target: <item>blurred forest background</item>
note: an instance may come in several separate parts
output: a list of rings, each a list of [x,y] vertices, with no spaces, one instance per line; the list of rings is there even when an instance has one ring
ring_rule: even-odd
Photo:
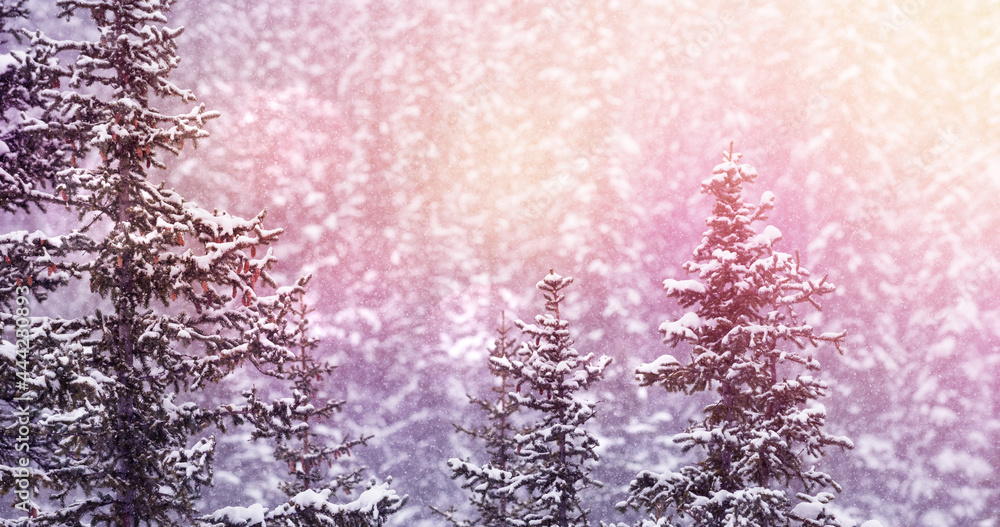
[[[822,2],[818,1],[490,0],[216,0],[178,2],[169,25],[185,27],[175,81],[223,116],[209,125],[213,138],[184,153],[162,177],[190,200],[249,218],[267,207],[269,225],[287,229],[277,250],[286,284],[305,272],[315,274],[309,299],[316,308],[323,353],[339,365],[326,394],[349,402],[335,428],[376,437],[354,457],[411,499],[391,525],[440,525],[428,506],[462,505],[466,496],[444,465],[449,457],[481,456],[478,446],[453,431],[452,422],[475,427],[483,419],[464,394],[485,395],[491,383],[485,357],[500,317],[530,319],[544,307],[533,286],[550,268],[576,279],[566,304],[577,349],[615,358],[595,397],[603,401],[591,429],[602,441],[597,477],[607,485],[591,494],[592,520],[625,521],[612,507],[638,469],[676,467],[683,454],[669,443],[704,402],[636,387],[633,369],[669,350],[660,341],[656,326],[681,313],[662,291],[662,279],[683,277],[680,267],[700,240],[710,203],[698,191],[731,139],[761,175],[751,197],[772,189],[779,201],[771,221],[785,236],[778,248],[799,254],[808,267],[841,287],[812,321],[824,331],[849,330],[846,354],[823,348],[818,353],[831,389],[828,431],[853,438],[856,449],[824,459],[821,466],[845,487],[838,503],[889,526],[998,525],[996,489],[1000,486],[1000,24],[1000,1]],[[221,444],[210,503],[241,505],[276,496],[265,449],[238,456],[244,437]],[[53,2],[38,0],[30,8],[50,35],[70,39],[77,30],[56,20]]]

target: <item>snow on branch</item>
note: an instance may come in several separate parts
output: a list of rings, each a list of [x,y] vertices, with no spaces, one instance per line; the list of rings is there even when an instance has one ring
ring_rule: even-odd
[[[394,490],[389,488],[391,478],[383,484],[375,484],[374,479],[368,488],[355,500],[345,503],[335,503],[330,500],[331,488],[318,491],[308,489],[290,498],[287,502],[269,510],[256,503],[248,507],[226,507],[199,519],[203,527],[245,527],[275,525],[294,527],[306,525],[321,525],[343,527],[374,527],[383,525],[388,516],[400,509],[407,500],[406,496],[400,497]]]

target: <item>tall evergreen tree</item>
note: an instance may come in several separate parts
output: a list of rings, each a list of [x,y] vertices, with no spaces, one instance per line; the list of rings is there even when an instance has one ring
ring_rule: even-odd
[[[347,438],[333,446],[325,445],[323,439],[313,428],[324,419],[330,420],[335,412],[339,412],[344,404],[342,400],[318,400],[321,381],[327,380],[336,367],[327,362],[318,360],[314,357],[319,340],[310,334],[308,316],[313,310],[305,304],[304,298],[300,298],[297,305],[291,311],[297,322],[290,337],[298,349],[298,356],[296,360],[287,364],[282,377],[293,382],[293,397],[282,400],[277,413],[272,406],[255,424],[255,434],[259,437],[271,437],[277,440],[275,458],[289,466],[289,473],[293,479],[282,484],[281,489],[288,497],[319,486],[349,493],[358,483],[359,471],[353,471],[326,483],[322,467],[343,456],[350,456],[352,447],[365,445],[370,436],[363,436],[354,440]]]
[[[669,391],[691,393],[714,389],[720,398],[705,409],[705,417],[672,439],[685,450],[700,449],[705,453],[697,464],[682,467],[678,472],[640,472],[630,486],[630,497],[618,506],[644,508],[652,517],[643,524],[662,526],[735,526],[844,525],[826,505],[835,497],[821,488],[842,489],[831,477],[812,466],[828,446],[852,448],[851,440],[825,433],[826,410],[816,401],[826,393],[827,384],[811,375],[821,367],[806,346],[829,342],[839,347],[847,332],[816,334],[811,326],[800,321],[794,308],[805,302],[819,309],[817,298],[836,289],[825,279],[813,279],[797,258],[773,249],[782,234],[772,225],[757,233],[752,224],[764,220],[774,205],[774,195],[767,191],[757,205],[742,200],[743,186],[753,182],[758,173],[749,165],[738,163],[741,156],[730,149],[702,186],[702,191],[716,199],[704,238],[683,269],[699,278],[692,280],[664,280],[665,289],[683,308],[696,307],[675,320],[664,322],[659,328],[666,344],[692,343],[691,360],[684,365],[671,354],[639,367],[635,375],[643,386],[661,385]],[[787,493],[791,487],[799,488],[797,505]]]
[[[510,396],[520,409],[533,411],[538,416],[528,431],[514,437],[523,468],[518,476],[517,487],[525,489],[533,502],[532,509],[512,524],[520,526],[547,525],[563,527],[589,525],[587,517],[588,511],[581,502],[579,492],[588,487],[601,484],[591,478],[587,461],[598,459],[595,449],[599,442],[582,427],[595,414],[596,403],[581,398],[578,392],[587,389],[601,378],[611,358],[604,355],[597,359],[593,353],[582,355],[573,348],[567,321],[561,318],[560,308],[565,298],[563,291],[574,279],[551,272],[535,286],[542,291],[547,312],[536,316],[534,325],[519,320],[515,322],[525,339],[513,358],[493,358],[499,370],[507,373],[515,387]]]
[[[359,485],[363,469],[344,472],[328,479],[326,470],[339,458],[351,455],[351,448],[365,444],[370,436],[352,440],[347,437],[332,446],[323,440],[325,435],[313,429],[324,419],[330,419],[345,403],[339,400],[318,400],[321,382],[333,372],[336,367],[313,357],[319,341],[310,335],[308,315],[311,311],[300,296],[297,304],[290,309],[290,315],[296,323],[288,326],[288,339],[298,350],[298,356],[279,369],[268,370],[267,374],[293,384],[293,396],[269,402],[262,400],[254,389],[245,393],[249,403],[230,412],[237,422],[250,421],[253,426],[253,439],[267,438],[275,442],[275,458],[287,465],[291,479],[280,484],[280,490],[290,499],[271,510],[257,504],[250,507],[226,507],[201,519],[207,525],[237,527],[271,524],[290,527],[325,526],[378,527],[405,504],[407,497],[399,497],[389,486],[390,481],[379,485],[372,479],[358,498],[348,503],[339,503],[331,499],[338,491],[348,495]]]
[[[472,430],[455,424],[456,430],[483,441],[490,461],[482,466],[456,458],[449,459],[448,464],[454,478],[464,478],[463,488],[468,489],[470,501],[477,511],[477,517],[470,520],[457,518],[453,507],[448,510],[433,509],[457,527],[470,527],[481,525],[488,527],[505,527],[518,524],[519,519],[530,509],[531,503],[518,500],[516,494],[520,476],[520,460],[516,453],[517,445],[514,439],[519,430],[515,424],[513,416],[518,408],[516,401],[508,394],[510,371],[502,366],[514,355],[516,339],[507,336],[510,329],[503,315],[489,358],[489,368],[492,374],[500,383],[491,389],[496,395],[495,400],[469,396],[470,403],[485,411],[489,425]]]
[[[245,360],[264,370],[295,357],[286,345],[288,310],[303,284],[278,289],[268,271],[277,261],[271,249],[257,250],[274,242],[282,231],[263,228],[264,213],[248,220],[199,207],[151,180],[151,168],[165,168],[160,157],[209,136],[203,124],[218,115],[199,104],[187,113],[169,113],[156,107],[174,100],[193,104],[195,96],[166,80],[178,63],[175,41],[182,30],[167,28],[165,15],[174,0],[59,0],[60,18],[92,21],[95,39],[80,41],[52,38],[39,31],[21,33],[22,46],[2,58],[3,103],[2,208],[6,211],[53,211],[47,225],[69,224],[65,232],[17,230],[0,235],[0,303],[7,307],[1,315],[4,325],[17,324],[16,342],[3,340],[0,356],[2,423],[4,431],[25,429],[25,448],[0,451],[0,475],[4,492],[15,489],[15,504],[26,516],[3,524],[61,525],[177,525],[190,523],[201,486],[211,481],[214,437],[202,435],[207,427],[227,419],[227,408],[199,406],[187,392],[202,390],[226,376]],[[44,302],[59,286],[87,279],[94,300],[64,294],[58,298],[91,308],[78,315],[64,303]],[[16,439],[4,434],[4,446]]]

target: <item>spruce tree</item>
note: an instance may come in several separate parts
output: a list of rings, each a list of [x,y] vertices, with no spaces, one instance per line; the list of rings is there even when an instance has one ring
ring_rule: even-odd
[[[360,469],[327,481],[322,467],[351,454],[351,448],[364,445],[371,436],[362,436],[354,440],[346,438],[335,445],[327,445],[323,439],[313,428],[325,419],[329,421],[346,403],[341,400],[318,400],[321,383],[328,380],[336,367],[325,361],[319,361],[314,357],[320,340],[310,335],[308,315],[314,311],[306,305],[302,296],[290,312],[297,322],[290,337],[298,352],[297,360],[287,363],[280,377],[292,383],[293,395],[267,407],[265,412],[252,414],[255,438],[270,438],[276,441],[275,457],[288,467],[291,480],[282,483],[281,490],[290,497],[309,489],[326,488],[348,494],[359,483]],[[246,394],[252,403],[259,401],[255,393]],[[251,408],[263,408],[251,404]]]
[[[589,461],[596,461],[598,441],[582,427],[595,414],[596,403],[581,398],[578,392],[587,389],[601,378],[611,358],[604,355],[597,359],[593,353],[582,355],[575,350],[568,328],[569,323],[561,318],[561,306],[565,298],[563,291],[574,279],[551,272],[535,286],[542,292],[547,312],[536,316],[534,325],[518,320],[514,322],[524,335],[522,345],[510,359],[494,358],[493,362],[511,378],[516,390],[509,394],[520,410],[530,411],[537,417],[526,433],[514,435],[516,450],[523,467],[517,477],[517,487],[525,489],[533,503],[532,509],[512,524],[520,526],[547,525],[563,527],[588,525],[588,511],[581,502],[579,491],[600,483],[590,477]]]
[[[795,525],[853,525],[849,520],[841,523],[827,505],[835,496],[820,489],[842,490],[832,477],[813,466],[826,447],[852,448],[851,440],[825,433],[826,410],[816,401],[827,392],[827,384],[812,375],[821,367],[808,348],[828,341],[839,348],[847,332],[817,334],[811,326],[800,321],[796,309],[804,303],[819,309],[818,298],[835,290],[825,277],[815,280],[794,256],[773,249],[782,234],[772,225],[756,232],[751,225],[764,220],[774,205],[774,195],[766,191],[757,205],[743,201],[743,186],[753,182],[758,174],[750,165],[738,164],[741,156],[730,147],[723,160],[702,183],[702,191],[716,199],[704,237],[683,269],[698,279],[664,281],[667,294],[690,311],[659,326],[665,343],[675,346],[683,341],[692,345],[690,360],[685,363],[668,354],[638,368],[635,375],[643,386],[661,385],[669,391],[689,393],[714,390],[720,397],[706,408],[704,417],[673,438],[685,451],[696,449],[703,453],[698,463],[663,473],[640,472],[630,486],[630,497],[618,507],[635,506],[651,514],[644,524],[664,527],[685,525],[773,527]],[[788,496],[792,488],[800,490],[794,497]]]
[[[489,425],[472,430],[455,424],[457,431],[481,440],[489,457],[489,462],[481,466],[466,460],[455,458],[447,460],[453,479],[461,478],[465,480],[461,486],[470,492],[469,500],[477,512],[477,517],[470,519],[457,518],[454,507],[447,510],[433,509],[456,527],[471,527],[480,525],[488,527],[505,527],[518,524],[520,518],[530,509],[531,503],[517,499],[516,491],[521,480],[519,458],[516,454],[517,446],[514,438],[519,431],[514,422],[514,415],[518,409],[516,401],[508,394],[510,371],[503,367],[514,354],[516,339],[507,336],[510,329],[506,324],[506,317],[502,315],[500,326],[488,359],[490,372],[500,382],[491,389],[496,395],[495,400],[469,396],[470,403],[481,408],[486,415]]]
[[[282,465],[286,465],[291,478],[278,486],[289,500],[269,510],[258,504],[247,507],[229,506],[201,518],[205,525],[233,527],[249,527],[255,525],[283,525],[289,527],[318,526],[355,526],[376,527],[382,525],[406,503],[406,497],[400,497],[388,487],[391,480],[381,485],[372,480],[354,501],[340,503],[330,498],[341,492],[349,496],[361,482],[362,469],[351,470],[328,479],[327,471],[340,457],[351,456],[351,448],[366,444],[370,436],[353,439],[346,438],[331,446],[314,427],[340,410],[345,402],[340,400],[318,400],[321,384],[336,368],[325,361],[317,361],[314,355],[319,341],[310,335],[308,315],[312,312],[301,296],[290,310],[290,317],[295,323],[288,326],[287,340],[297,349],[297,357],[277,369],[266,370],[267,375],[292,384],[292,396],[269,402],[263,401],[256,390],[246,391],[247,404],[232,408],[230,414],[239,425],[248,420],[253,426],[252,439],[269,439],[275,443],[275,456]]]
[[[3,339],[0,357],[3,446],[20,439],[9,434],[26,421],[26,449],[2,449],[0,473],[4,493],[14,490],[15,506],[24,516],[4,524],[137,526],[190,524],[201,487],[211,481],[214,437],[203,434],[210,425],[224,425],[229,409],[197,404],[192,394],[224,378],[245,361],[265,371],[295,356],[286,346],[287,313],[303,284],[278,288],[268,271],[277,260],[269,247],[282,231],[263,227],[264,213],[248,220],[199,207],[152,180],[153,169],[166,168],[161,158],[209,136],[204,123],[218,115],[197,104],[184,114],[159,109],[161,104],[194,103],[194,95],[166,80],[178,63],[175,41],[182,31],[165,26],[171,0],[59,0],[60,18],[91,21],[96,38],[82,41],[52,38],[40,31],[20,32],[21,47],[2,57],[3,109],[2,210],[19,211],[45,229],[11,231],[0,235],[0,301],[5,328],[14,324],[16,340]],[[91,298],[76,298],[67,285],[83,280],[90,287]],[[52,213],[42,222],[38,212]],[[75,314],[68,301],[80,306]]]

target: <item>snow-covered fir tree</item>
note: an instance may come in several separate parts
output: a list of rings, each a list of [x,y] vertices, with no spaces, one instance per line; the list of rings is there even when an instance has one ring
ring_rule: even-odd
[[[38,514],[31,497],[38,491],[33,469],[25,465],[43,466],[44,455],[41,448],[28,442],[32,438],[30,422],[37,418],[38,409],[24,405],[30,399],[28,381],[38,371],[30,360],[34,354],[28,343],[33,322],[31,300],[45,300],[49,293],[66,283],[62,275],[53,276],[51,262],[42,260],[46,257],[64,258],[79,245],[88,246],[87,240],[79,236],[61,239],[59,244],[45,247],[46,236],[39,232],[20,231],[0,233],[0,317],[4,330],[13,329],[14,340],[0,339],[0,422],[0,489],[4,496],[12,496],[15,511],[25,517]],[[39,94],[51,88],[58,78],[58,71],[47,58],[48,50],[34,48],[0,54],[0,199],[0,214],[10,216],[16,213],[43,212],[57,200],[52,192],[38,192],[38,188],[52,188],[61,157],[57,154],[65,142],[48,134],[25,134],[20,129],[24,124],[21,115],[41,105]],[[0,43],[6,48],[22,43],[26,37],[19,28],[29,14],[24,1],[3,2],[0,8]],[[55,157],[55,162],[48,164],[48,155]]]
[[[2,521],[7,525],[190,525],[201,487],[211,481],[215,439],[204,431],[233,417],[230,407],[199,405],[191,394],[222,379],[245,361],[264,371],[296,358],[288,345],[288,313],[304,282],[279,288],[268,271],[277,260],[269,247],[282,231],[263,228],[264,213],[249,220],[202,208],[152,180],[151,170],[165,168],[161,157],[209,136],[203,125],[218,114],[194,103],[194,96],[166,79],[178,63],[175,40],[182,31],[165,26],[171,0],[57,1],[63,19],[92,24],[94,40],[58,39],[35,30],[18,33],[20,46],[0,58],[0,81],[4,89],[0,157],[2,208],[29,223],[70,226],[0,233],[0,302],[4,327],[16,327],[15,339],[0,341],[0,425],[21,435],[4,434],[0,463],[2,489],[13,496],[20,518]],[[90,286],[91,298],[78,298],[65,286],[83,279]],[[192,105],[187,113],[170,113],[159,106],[180,103]],[[11,17],[23,12],[3,9],[3,29],[12,33]],[[73,314],[68,303],[89,307]],[[53,213],[42,222],[35,213]]]
[[[543,295],[547,312],[536,316],[534,325],[518,320],[514,323],[523,333],[523,343],[512,358],[492,358],[498,370],[504,372],[515,389],[508,395],[521,411],[533,411],[536,417],[526,433],[515,434],[516,453],[520,458],[520,473],[515,475],[517,488],[525,489],[532,503],[531,508],[518,518],[509,520],[509,525],[522,526],[542,525],[563,527],[588,525],[588,510],[581,501],[580,492],[588,487],[601,484],[590,477],[589,461],[596,461],[598,441],[583,426],[595,414],[596,403],[582,398],[579,392],[587,389],[601,378],[611,358],[606,356],[596,357],[592,352],[582,356],[573,346],[568,327],[569,323],[561,318],[560,308],[565,298],[563,291],[574,280],[551,271],[536,286]]]
[[[345,503],[332,498],[341,493],[349,496],[361,482],[363,469],[350,470],[328,477],[328,469],[342,457],[351,456],[351,448],[366,444],[370,436],[353,439],[346,438],[332,445],[325,439],[329,436],[314,429],[325,419],[329,421],[344,404],[342,400],[319,400],[321,383],[335,370],[335,366],[314,357],[319,340],[310,335],[308,315],[312,312],[301,296],[290,310],[290,316],[295,323],[288,326],[288,339],[297,350],[297,357],[280,368],[267,370],[267,375],[291,382],[293,389],[292,397],[269,402],[260,398],[255,389],[245,393],[247,404],[233,408],[231,414],[239,424],[248,420],[253,426],[252,439],[267,438],[275,443],[275,458],[287,467],[291,479],[280,484],[280,490],[290,499],[269,510],[258,504],[247,507],[229,506],[201,519],[207,525],[234,527],[250,527],[254,525],[281,525],[289,527],[316,526],[380,526],[406,503],[406,497],[400,497],[389,486],[390,481],[378,485],[373,478],[355,500]]]
[[[248,393],[250,418],[254,425],[254,438],[270,438],[276,443],[275,458],[287,465],[292,479],[283,483],[280,488],[286,495],[292,496],[309,489],[324,487],[348,493],[358,484],[360,471],[354,471],[327,482],[323,467],[342,457],[351,455],[351,448],[366,444],[370,436],[365,436],[352,440],[347,438],[335,445],[327,445],[313,428],[325,419],[329,421],[335,412],[339,412],[344,404],[342,400],[318,400],[321,383],[327,380],[336,368],[327,362],[316,359],[315,354],[319,340],[310,334],[308,315],[313,311],[301,297],[291,312],[296,321],[291,338],[298,352],[296,360],[286,364],[282,371],[273,373],[292,382],[293,396],[270,405],[261,405],[255,391]]]
[[[76,162],[69,138],[64,133],[37,133],[38,122],[27,122],[26,114],[46,121],[52,112],[47,112],[45,98],[54,89],[59,87],[67,71],[53,58],[58,49],[51,46],[23,46],[24,42],[31,37],[21,29],[29,14],[25,1],[5,2],[0,7],[0,45],[16,48],[0,57],[0,163],[0,211],[7,212],[19,211],[26,212],[33,208],[44,211],[46,205],[63,204],[51,193],[42,192],[38,189],[55,187],[56,173],[68,164]],[[40,116],[32,113],[35,109],[41,112]]]
[[[528,432],[517,427],[513,417],[518,408],[516,402],[508,392],[511,386],[508,380],[510,370],[501,366],[509,362],[515,351],[516,339],[507,336],[511,328],[506,324],[506,316],[502,315],[496,338],[488,358],[490,371],[498,382],[491,390],[497,395],[493,400],[469,395],[470,403],[481,408],[487,417],[488,425],[478,428],[470,429],[455,424],[457,431],[482,441],[490,461],[481,466],[470,461],[454,458],[447,460],[453,478],[463,478],[462,487],[469,491],[469,500],[476,510],[477,517],[470,519],[459,518],[453,507],[448,510],[433,509],[456,527],[471,527],[480,525],[488,527],[505,527],[518,524],[520,518],[530,510],[532,502],[518,499],[516,492],[520,481],[521,458],[516,454],[517,446],[514,437],[520,432]]]
[[[758,205],[743,200],[743,185],[752,183],[758,174],[750,165],[738,164],[741,156],[730,149],[702,185],[702,191],[716,199],[704,237],[683,269],[697,279],[665,280],[666,293],[690,312],[659,326],[665,343],[672,345],[692,343],[690,360],[684,363],[668,353],[635,371],[641,386],[661,385],[669,391],[691,393],[714,389],[720,397],[705,409],[704,418],[673,438],[685,451],[696,449],[703,453],[698,463],[663,473],[642,471],[631,484],[629,498],[617,506],[643,508],[651,515],[642,525],[668,527],[687,525],[776,527],[793,525],[822,526],[849,526],[855,522],[839,519],[827,505],[835,496],[821,489],[842,490],[832,477],[814,467],[826,447],[852,448],[851,440],[825,433],[826,410],[816,401],[826,393],[827,385],[813,375],[821,366],[807,349],[826,341],[839,347],[847,332],[819,334],[796,315],[797,305],[808,304],[819,309],[818,298],[836,289],[824,278],[814,279],[795,257],[773,249],[782,234],[772,225],[755,232],[753,223],[763,221],[774,205],[774,194],[765,192]]]

